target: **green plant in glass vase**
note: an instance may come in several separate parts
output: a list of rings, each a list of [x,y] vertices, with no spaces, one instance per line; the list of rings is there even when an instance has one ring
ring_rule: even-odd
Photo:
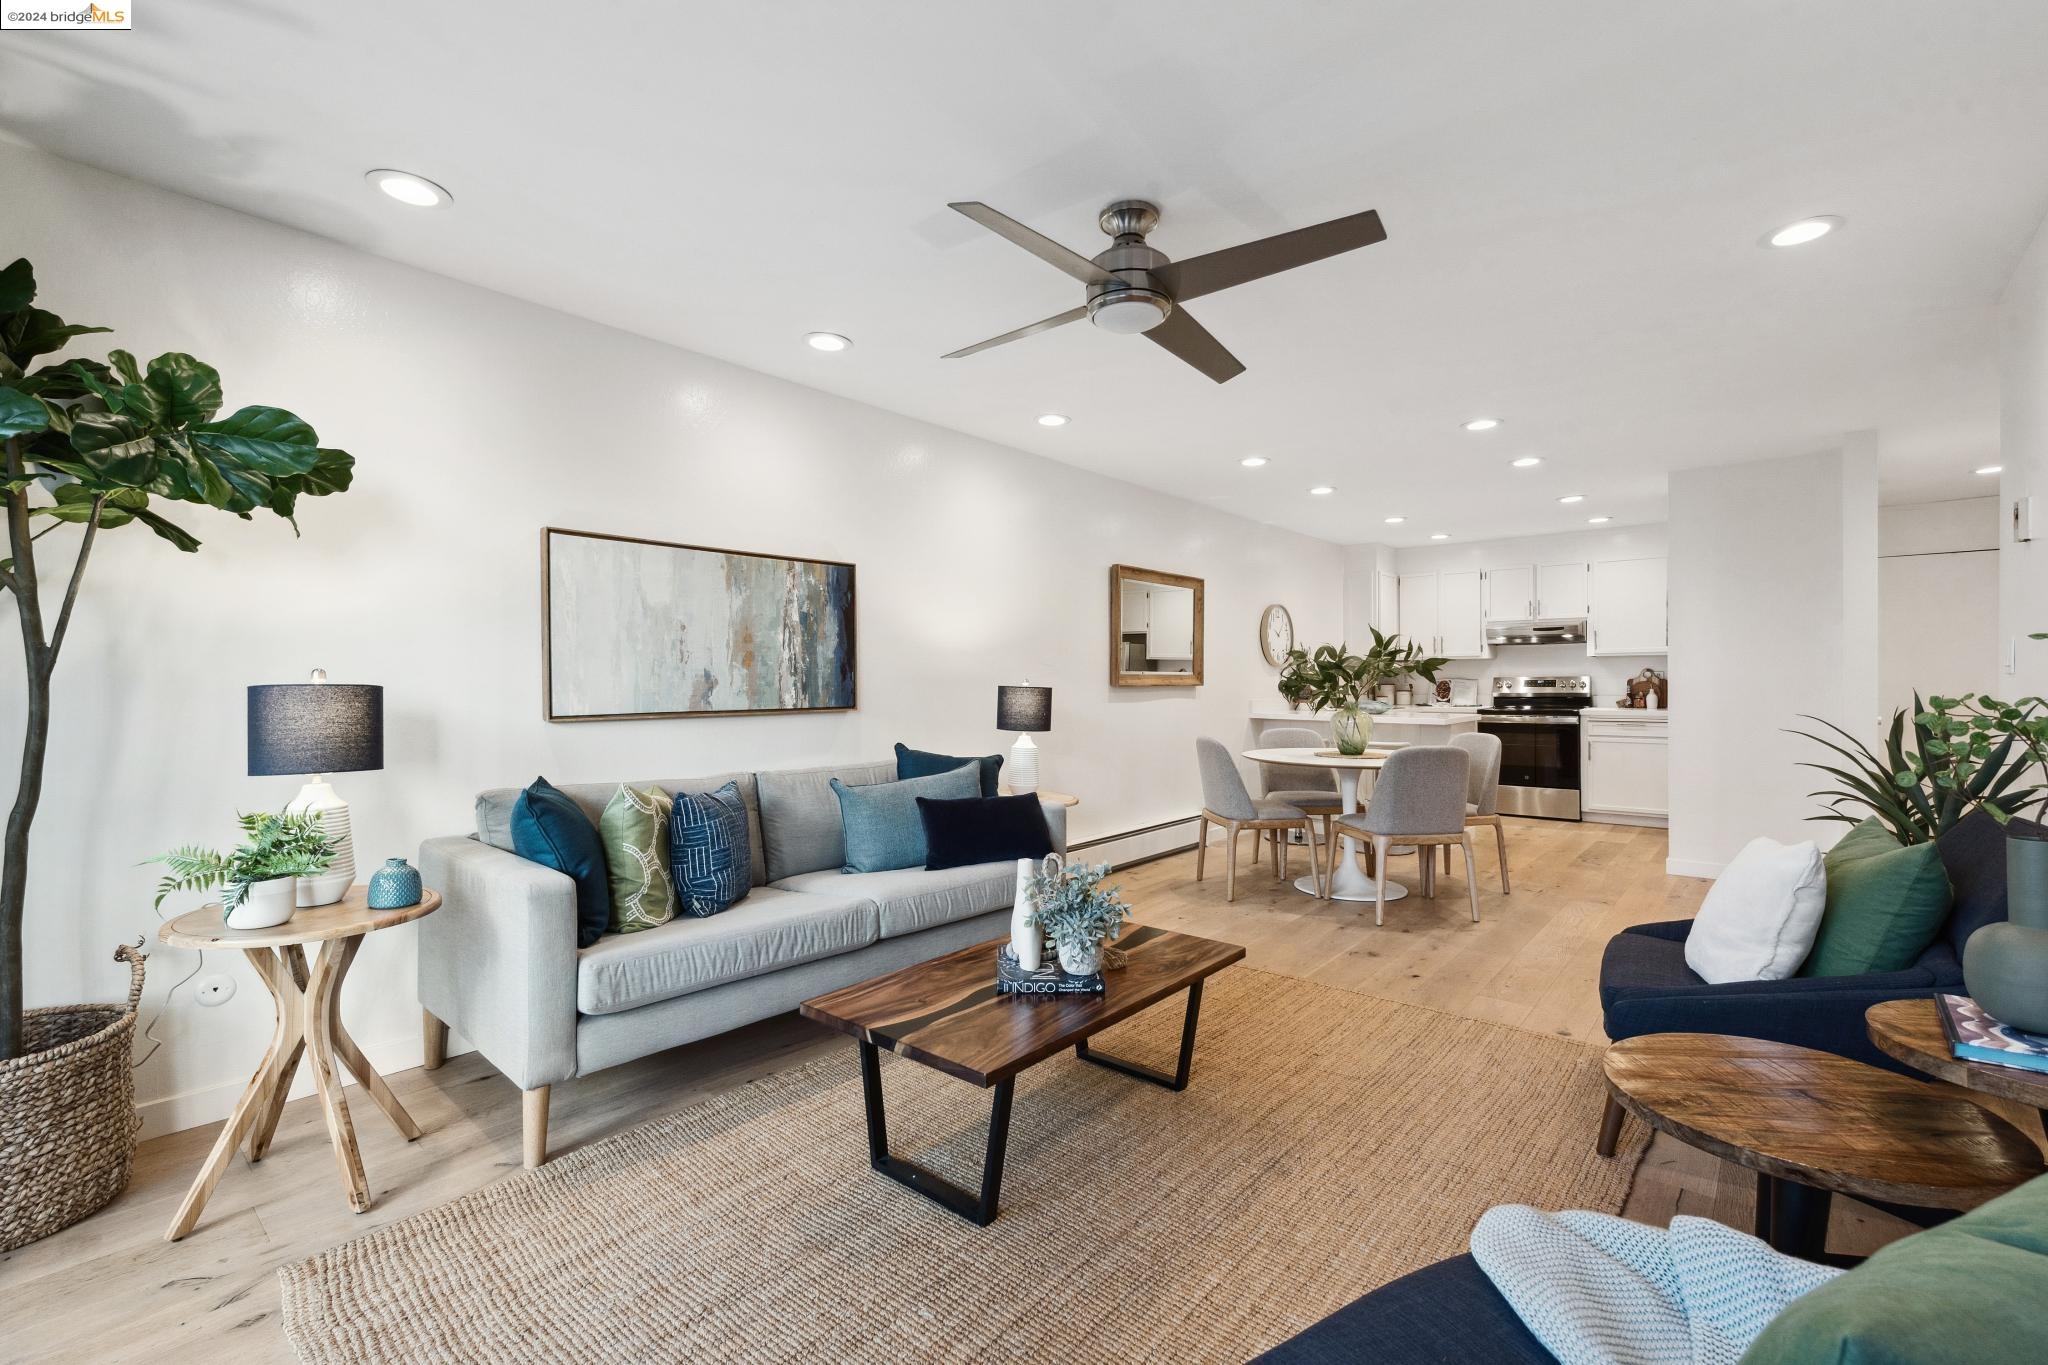
[[[1371,716],[1388,708],[1372,697],[1377,686],[1412,676],[1432,682],[1449,659],[1428,656],[1417,643],[1372,629],[1373,646],[1363,655],[1350,653],[1347,644],[1322,645],[1313,650],[1291,649],[1282,668],[1277,690],[1292,705],[1308,704],[1313,713],[1329,712],[1338,752],[1352,756],[1362,753],[1371,734]]]

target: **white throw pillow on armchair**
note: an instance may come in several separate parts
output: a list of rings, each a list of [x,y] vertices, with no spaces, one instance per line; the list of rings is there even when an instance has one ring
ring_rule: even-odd
[[[1825,905],[1824,857],[1812,841],[1788,845],[1760,836],[1740,850],[1708,892],[1685,942],[1685,962],[1708,984],[1791,978],[1812,949]]]

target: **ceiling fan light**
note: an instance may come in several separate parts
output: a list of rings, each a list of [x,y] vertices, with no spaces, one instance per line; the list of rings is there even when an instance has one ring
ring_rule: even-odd
[[[1146,332],[1166,321],[1172,304],[1162,295],[1145,290],[1122,289],[1099,295],[1089,300],[1088,307],[1091,323],[1112,334],[1128,335]]]

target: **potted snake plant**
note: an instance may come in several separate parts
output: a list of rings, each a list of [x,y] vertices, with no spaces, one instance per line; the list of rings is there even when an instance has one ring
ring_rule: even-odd
[[[1373,646],[1363,656],[1351,653],[1346,644],[1322,645],[1311,651],[1298,647],[1288,652],[1277,687],[1282,697],[1295,706],[1306,702],[1313,713],[1329,712],[1336,748],[1344,755],[1362,754],[1371,735],[1372,716],[1389,709],[1372,695],[1380,684],[1415,675],[1433,683],[1437,673],[1450,660],[1426,655],[1419,644],[1372,629]]]

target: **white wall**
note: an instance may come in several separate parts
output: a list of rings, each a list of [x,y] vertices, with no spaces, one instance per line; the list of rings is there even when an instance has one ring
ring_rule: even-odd
[[[1658,557],[1667,554],[1668,533],[1664,525],[1647,525],[1460,544],[1456,543],[1402,548],[1393,555],[1399,573],[1456,572],[1555,563]],[[1595,704],[1610,705],[1626,694],[1626,681],[1648,666],[1669,673],[1664,655],[1591,657],[1581,645],[1496,646],[1491,659],[1453,661],[1441,675],[1479,679],[1482,698],[1490,694],[1492,677],[1560,673],[1591,678]],[[1674,708],[1685,704],[1685,680],[1673,676],[1671,698]]]
[[[2004,696],[2048,695],[2048,641],[2029,640],[2030,633],[2048,631],[2048,223],[2044,223],[2024,256],[2002,302],[2001,451],[2001,490],[2000,694]],[[2003,521],[2014,500],[2030,495],[2034,500],[2033,541],[2016,543]]]
[[[1883,711],[1911,707],[1916,690],[1922,697],[1998,691],[2000,500],[1995,496],[1927,503],[1892,505],[1879,508],[1879,701]]]
[[[1819,775],[1796,765],[1825,752],[1784,730],[1804,725],[1800,713],[1819,715],[1862,735],[1874,733],[1877,720],[1876,452],[1872,443],[1856,438],[1825,454],[1675,472],[1670,483],[1670,659],[1675,695],[1670,737],[1671,809],[1668,870],[1679,875],[1713,876],[1753,836],[1832,843],[1836,826],[1808,823]]]
[[[254,401],[291,407],[359,460],[354,490],[301,506],[302,540],[284,523],[174,510],[206,547],[183,557],[137,527],[101,538],[57,679],[50,771],[35,834],[27,928],[29,1005],[119,996],[114,944],[156,933],[145,856],[186,840],[226,841],[235,809],[276,808],[298,783],[244,777],[244,686],[302,679],[310,668],[387,687],[387,769],[336,778],[353,807],[361,864],[415,851],[423,836],[468,830],[477,789],[523,781],[624,779],[877,758],[898,738],[929,749],[985,754],[1011,742],[992,728],[995,686],[1025,679],[1055,687],[1054,731],[1041,738],[1043,784],[1081,795],[1072,830],[1079,839],[1192,814],[1200,802],[1191,739],[1242,733],[1246,698],[1271,692],[1256,633],[1262,607],[1284,601],[1307,639],[1342,628],[1340,549],[354,252],[310,236],[0,144],[0,241],[35,262],[45,307],[119,330],[80,350],[188,351],[221,368],[230,407]],[[547,725],[539,701],[539,529],[545,524],[856,562],[861,708],[853,714]],[[261,1054],[270,1005],[245,963],[213,957],[240,985],[229,1005],[199,1010],[186,986],[155,1030],[165,1045],[138,1073],[153,1130],[220,1117]],[[1118,561],[1207,579],[1207,685],[1199,690],[1113,689],[1106,680],[1107,573]],[[349,977],[348,1025],[378,1065],[418,1062],[412,930],[374,935]],[[0,649],[0,737],[19,734],[22,690],[12,647]],[[192,954],[155,949],[146,1011],[192,966]]]

